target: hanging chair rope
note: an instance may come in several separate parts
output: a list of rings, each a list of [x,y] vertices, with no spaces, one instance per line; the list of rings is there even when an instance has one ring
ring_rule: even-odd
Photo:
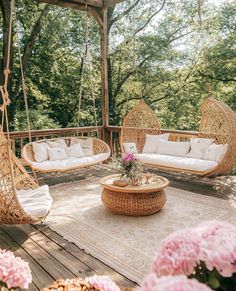
[[[23,66],[21,50],[19,36],[19,27],[18,20],[16,12],[15,0],[13,0],[14,5],[13,6],[13,14],[15,19],[16,33],[16,42],[18,55],[19,59],[20,69],[21,85],[22,89],[26,112],[27,127],[29,142],[32,142],[31,129],[30,119],[29,114],[28,99],[27,92],[27,88],[25,82],[25,76]]]
[[[12,13],[14,17],[16,30],[16,42],[20,68],[21,85],[22,89],[25,107],[26,117],[27,123],[27,127],[29,142],[32,142],[31,127],[30,119],[29,114],[28,97],[27,92],[27,88],[25,82],[25,76],[23,66],[21,50],[19,35],[19,25],[16,10],[15,0],[13,0],[13,8]],[[38,182],[38,179],[36,173],[32,167],[32,172],[35,180]]]
[[[83,92],[84,78],[84,74],[85,66],[88,62],[88,67],[90,78],[89,77],[90,82],[90,86],[93,105],[94,120],[95,124],[97,137],[99,137],[98,122],[96,106],[96,99],[94,89],[94,85],[92,75],[93,69],[90,51],[89,48],[89,43],[88,39],[89,33],[89,13],[87,1],[85,5],[86,7],[86,12],[85,25],[84,44],[84,48],[81,66],[81,71],[80,86],[79,90],[78,107],[78,117],[77,115],[78,126],[80,126],[81,112],[81,108]]]
[[[11,10],[9,21],[8,42],[6,56],[6,65],[4,71],[4,85],[0,87],[0,89],[3,101],[2,110],[3,111],[2,116],[3,114],[2,123],[2,129],[3,131],[4,121],[5,121],[7,140],[7,152],[9,159],[9,166],[10,174],[12,185],[13,188],[16,189],[15,184],[14,172],[13,167],[13,163],[11,158],[11,143],[9,129],[8,112],[7,107],[10,103],[10,101],[8,91],[8,79],[10,71],[9,69],[10,63],[11,42],[12,34],[12,17],[13,1],[11,1],[10,4],[10,12]]]

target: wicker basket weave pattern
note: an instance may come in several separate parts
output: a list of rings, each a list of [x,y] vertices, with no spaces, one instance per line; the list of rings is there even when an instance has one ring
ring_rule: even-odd
[[[134,216],[143,216],[153,214],[161,210],[166,202],[166,195],[164,190],[156,192],[143,193],[141,192],[137,194],[133,193],[129,193],[113,191],[109,189],[103,189],[102,195],[102,199],[103,203],[109,210],[119,214]]]
[[[16,190],[23,190],[30,189],[38,187],[37,183],[34,180],[26,171],[20,163],[15,156],[12,151],[9,150],[8,144],[4,134],[0,130],[0,153],[1,157],[0,162],[0,217],[0,223],[11,224],[34,223],[36,222],[36,219],[26,213],[21,206],[17,198]],[[14,181],[13,181],[11,173],[10,160],[13,166]]]
[[[128,114],[125,118],[121,132],[121,148],[123,151],[123,143],[132,142],[136,143],[138,152],[142,152],[145,142],[146,138],[146,134],[157,134],[161,133],[160,125],[158,120],[155,114],[147,104],[143,102],[141,102],[133,108]]]

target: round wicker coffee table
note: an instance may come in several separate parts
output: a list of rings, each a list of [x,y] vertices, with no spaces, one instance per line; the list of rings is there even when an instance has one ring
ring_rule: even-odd
[[[120,187],[113,185],[113,181],[119,179],[120,175],[113,175],[102,178],[99,183],[103,186],[102,195],[102,200],[105,207],[111,211],[120,214],[134,216],[141,216],[153,214],[161,210],[166,202],[166,195],[164,190],[170,182],[165,178],[160,176],[156,176],[154,181],[151,179],[149,184],[144,184],[137,186],[128,185],[124,187]]]

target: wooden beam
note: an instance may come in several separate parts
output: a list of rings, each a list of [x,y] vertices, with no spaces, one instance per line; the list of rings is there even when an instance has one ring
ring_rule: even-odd
[[[101,29],[101,70],[102,100],[102,125],[106,127],[109,126],[109,106],[108,85],[108,61],[107,63],[108,57],[108,34],[107,13],[107,7],[103,7],[102,10],[102,15],[103,25]]]
[[[61,6],[70,8],[74,8],[74,5],[78,5],[82,7],[86,5],[86,2],[88,6],[95,7],[101,7],[114,5],[121,2],[124,2],[124,0],[103,0],[105,1],[99,0],[36,0],[41,3],[46,3]]]

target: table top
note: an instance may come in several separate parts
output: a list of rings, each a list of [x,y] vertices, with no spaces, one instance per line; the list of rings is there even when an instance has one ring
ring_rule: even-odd
[[[105,177],[100,180],[100,183],[103,187],[114,191],[121,192],[137,193],[142,192],[142,193],[156,191],[161,190],[168,186],[169,182],[166,178],[159,176],[155,175],[155,179],[153,182],[153,178],[150,179],[149,184],[145,184],[143,181],[142,185],[135,186],[131,185],[130,184],[124,187],[121,187],[113,185],[113,181],[115,180],[119,180],[121,175],[117,174],[116,175],[112,175],[108,176]],[[145,181],[145,177],[144,180]]]

